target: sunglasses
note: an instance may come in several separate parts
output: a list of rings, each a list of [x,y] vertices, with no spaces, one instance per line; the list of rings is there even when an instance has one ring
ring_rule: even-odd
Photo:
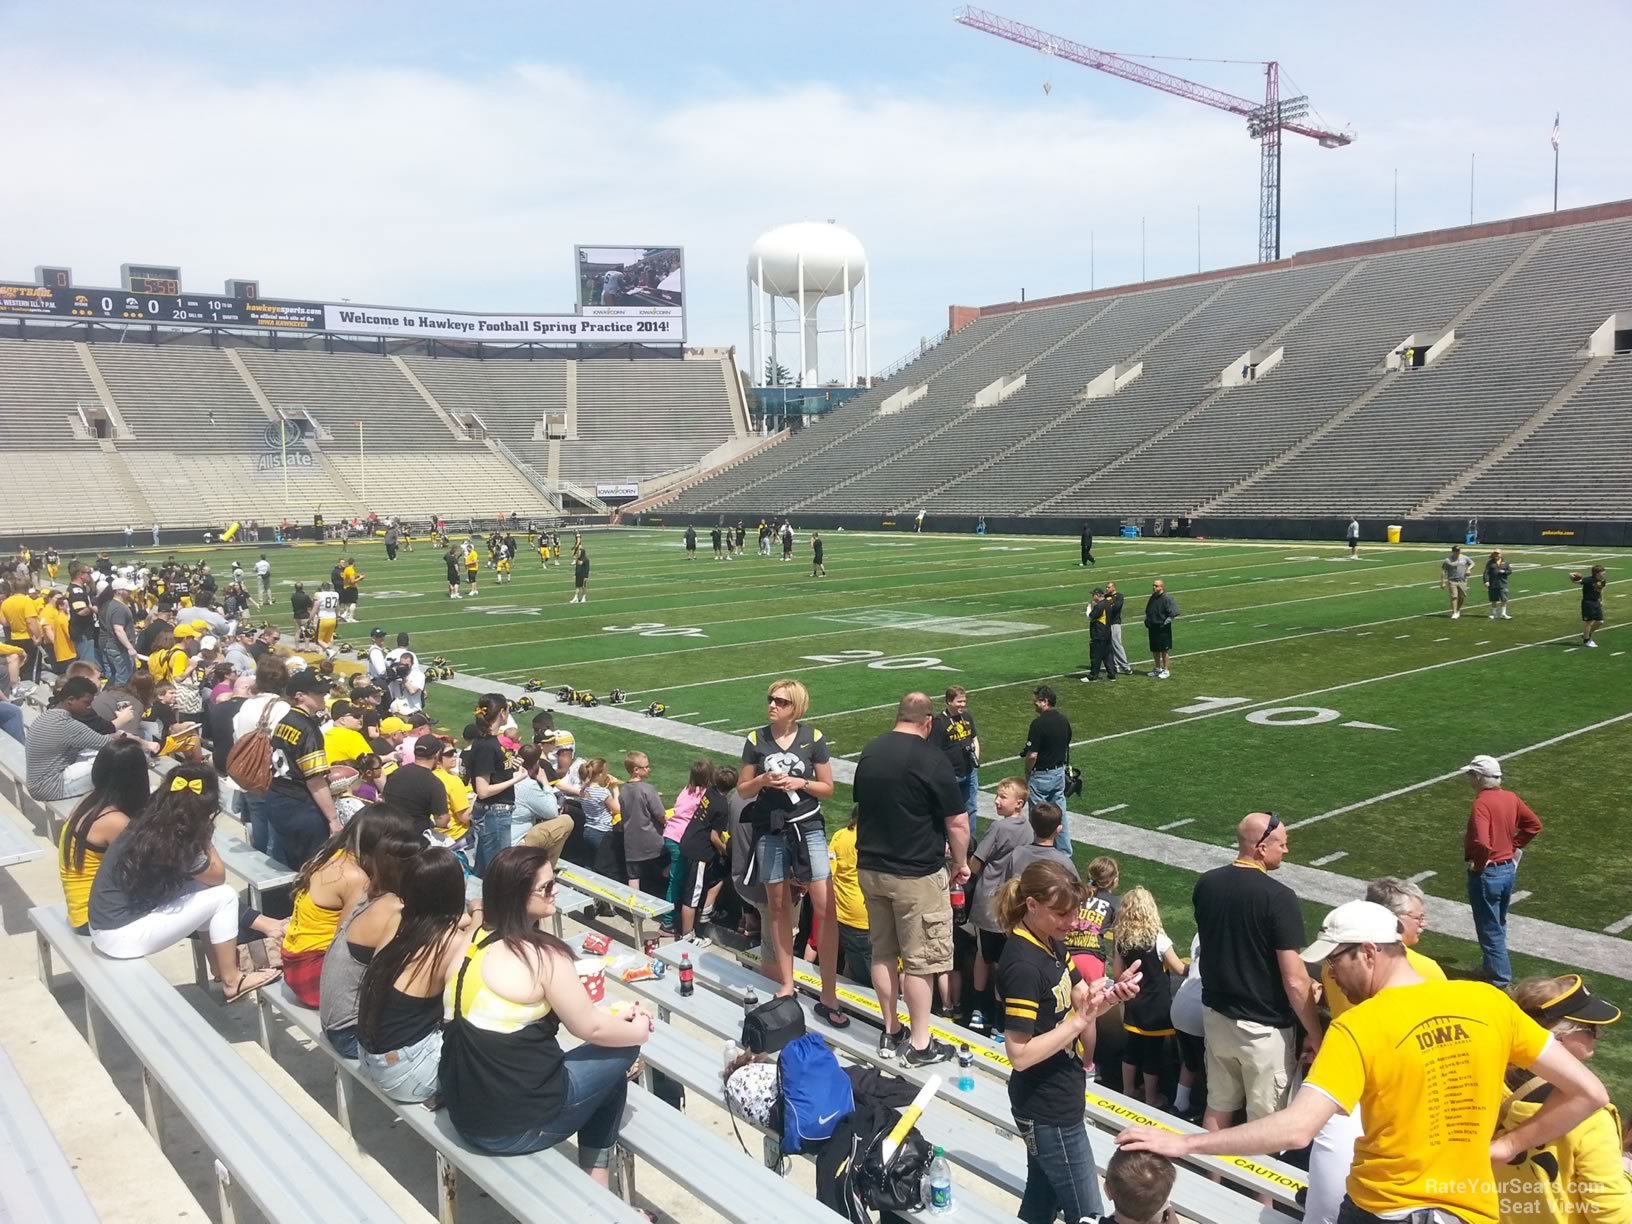
[[[790,707],[795,703],[790,699],[783,697],[773,695],[768,697],[769,704],[779,707]]]
[[[534,895],[548,898],[554,896],[557,885],[557,880],[553,877],[539,888],[535,888]]]
[[[1282,825],[1277,813],[1269,812],[1269,821],[1263,834],[1254,845],[1262,846],[1274,831]]]

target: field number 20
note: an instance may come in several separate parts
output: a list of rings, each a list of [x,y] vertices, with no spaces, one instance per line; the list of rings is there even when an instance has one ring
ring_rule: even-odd
[[[867,665],[871,670],[933,670],[954,671],[959,670],[943,664],[940,658],[928,656],[885,657],[884,652],[873,650],[848,650],[829,654],[801,656],[806,661],[829,664],[838,664],[871,660]]]
[[[603,626],[603,631],[615,633],[635,633],[643,637],[706,637],[699,627],[677,627],[667,626],[661,623],[637,623],[625,626]]]

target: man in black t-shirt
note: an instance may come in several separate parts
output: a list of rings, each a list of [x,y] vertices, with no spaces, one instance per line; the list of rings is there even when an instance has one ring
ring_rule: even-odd
[[[590,560],[587,553],[587,549],[580,547],[575,551],[574,572],[575,593],[569,603],[587,603],[587,583],[590,573]]]
[[[879,1053],[888,1058],[898,1053],[914,1067],[949,1059],[954,1051],[947,1042],[932,1039],[929,1032],[935,976],[953,969],[952,916],[948,888],[968,880],[969,821],[960,791],[945,754],[928,743],[934,708],[926,694],[909,692],[899,703],[894,728],[868,743],[857,762],[853,791],[858,813],[856,837],[858,880],[866,905],[872,946],[872,979],[883,1017],[895,1018],[897,997],[904,995],[909,1013],[911,1040],[902,1050],[903,1034],[886,1030],[880,1037]]]
[[[69,626],[79,659],[90,662],[98,662],[97,637],[97,623],[90,566],[77,562],[72,568],[68,597]]]
[[[304,640],[308,635],[311,611],[313,606],[313,597],[305,591],[303,582],[296,582],[291,595],[291,610],[298,640]]]
[[[684,545],[688,560],[695,560],[696,552],[696,532],[693,526],[689,525],[685,528],[684,537]]]
[[[1201,875],[1193,890],[1193,905],[1206,971],[1203,981],[1203,1020],[1207,1065],[1207,1105],[1203,1124],[1212,1131],[1231,1125],[1235,1111],[1245,1106],[1250,1122],[1284,1107],[1297,1057],[1293,1024],[1304,1025],[1303,1053],[1312,1058],[1321,1039],[1311,982],[1301,957],[1304,933],[1300,904],[1293,890],[1271,878],[1289,849],[1286,826],[1272,813],[1251,813],[1238,825],[1236,861]]]
[[[1036,714],[1029,727],[1023,753],[1028,781],[1028,801],[1033,805],[1043,802],[1053,803],[1061,809],[1062,815],[1066,813],[1065,769],[1068,762],[1072,731],[1071,723],[1057,708],[1057,695],[1051,687],[1044,685],[1034,689],[1033,703]],[[1066,820],[1062,820],[1055,846],[1069,854],[1071,847]]]
[[[972,834],[975,827],[978,793],[978,766],[980,747],[974,717],[969,713],[967,689],[954,685],[945,690],[943,711],[934,717],[929,741],[945,755],[959,785]]]
[[[811,540],[812,546],[813,569],[812,576],[817,577],[826,576],[824,561],[824,545],[818,533],[813,531]]]
[[[323,712],[328,683],[315,669],[307,668],[290,676],[284,693],[292,707],[271,730],[272,783],[260,807],[271,828],[269,856],[298,871],[340,825],[328,784],[329,764],[318,719]]]
[[[383,800],[412,819],[424,822],[423,828],[430,828],[445,822],[448,815],[448,796],[446,788],[433,771],[441,746],[437,736],[421,735],[414,743],[414,762],[399,767],[386,778],[381,794]]]
[[[717,560],[723,559],[722,544],[722,531],[719,525],[716,524],[711,531],[711,540],[714,557]]]

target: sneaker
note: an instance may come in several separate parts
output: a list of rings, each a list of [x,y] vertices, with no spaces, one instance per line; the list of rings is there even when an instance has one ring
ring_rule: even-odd
[[[1494,620],[1500,619],[1499,614],[1493,611],[1489,615],[1489,619]]]
[[[459,600],[463,597],[459,593],[455,592],[450,593],[450,598],[455,600]]]
[[[1460,610],[1453,610],[1450,614],[1450,620],[1456,620],[1460,618]]]
[[[1095,677],[1091,676],[1084,676],[1080,678],[1082,683],[1094,683]]]
[[[1160,678],[1160,669],[1154,669],[1147,673],[1149,678]]]
[[[1588,640],[1584,642],[1584,647],[1589,648],[1597,648],[1599,645],[1596,640]]]
[[[1157,678],[1164,680],[1170,678],[1170,670],[1167,669],[1163,669],[1157,673]]]
[[[1509,611],[1505,610],[1504,609],[1499,619],[1505,620],[1509,620],[1513,619]]]
[[[925,1049],[921,1051],[912,1046],[909,1040],[905,1045],[902,1059],[907,1065],[916,1067],[930,1065],[951,1060],[956,1052],[950,1043],[931,1037]]]
[[[971,1013],[967,1027],[974,1031],[985,1033],[988,1027],[983,1011],[976,1009]]]
[[[903,1027],[893,1033],[881,1031],[876,1051],[880,1059],[894,1059],[903,1048],[910,1048],[910,1034],[907,1028]]]

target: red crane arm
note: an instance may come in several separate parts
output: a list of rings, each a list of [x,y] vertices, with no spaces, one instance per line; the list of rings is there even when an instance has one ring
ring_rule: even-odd
[[[1039,29],[972,6],[966,6],[955,12],[954,19],[961,24],[1058,57],[1195,102],[1242,116],[1249,116],[1263,109],[1263,103],[1245,98],[1171,74],[1127,58],[1050,34]],[[1295,124],[1282,124],[1284,130],[1315,139],[1327,144],[1348,144],[1353,136]]]

